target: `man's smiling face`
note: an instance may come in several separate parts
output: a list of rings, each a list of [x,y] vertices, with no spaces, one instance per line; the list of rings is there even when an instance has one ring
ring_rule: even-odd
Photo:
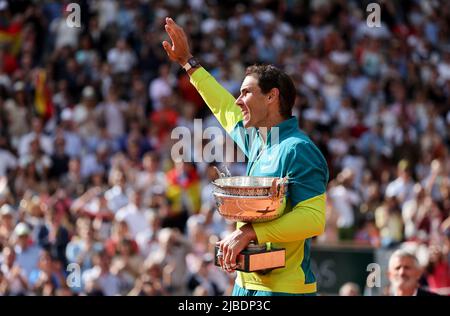
[[[268,112],[267,99],[267,95],[264,95],[258,85],[258,80],[253,76],[249,75],[245,77],[245,78],[241,86],[241,93],[239,97],[236,101],[236,105],[240,107],[243,115],[243,124],[245,128],[254,127],[262,127],[267,125],[266,122]]]

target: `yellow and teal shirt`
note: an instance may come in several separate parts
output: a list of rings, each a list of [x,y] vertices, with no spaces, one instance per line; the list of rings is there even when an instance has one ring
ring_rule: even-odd
[[[253,176],[288,177],[289,181],[286,197],[286,205],[283,216],[270,222],[252,224],[257,236],[258,243],[265,243],[270,242],[274,248],[286,248],[286,267],[276,269],[267,274],[238,272],[236,283],[245,289],[289,293],[316,293],[316,281],[310,265],[310,252],[311,238],[321,234],[325,227],[325,219],[326,187],[329,175],[326,161],[320,151],[314,144],[307,135],[298,128],[298,120],[294,117],[287,119],[268,132],[267,141],[264,143],[257,128],[244,129],[243,124],[243,117],[234,97],[215,80],[204,68],[200,68],[191,75],[191,81],[223,127],[248,158],[247,175]],[[237,223],[239,228],[244,223]]]

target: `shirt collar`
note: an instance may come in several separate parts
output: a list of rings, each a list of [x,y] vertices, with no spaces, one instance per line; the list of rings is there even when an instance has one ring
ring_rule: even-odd
[[[286,119],[278,124],[272,127],[267,135],[267,146],[271,146],[272,138],[271,136],[275,129],[278,129],[278,137],[280,141],[285,138],[292,134],[292,132],[298,129],[298,121],[297,117],[293,116],[289,117],[291,118]]]

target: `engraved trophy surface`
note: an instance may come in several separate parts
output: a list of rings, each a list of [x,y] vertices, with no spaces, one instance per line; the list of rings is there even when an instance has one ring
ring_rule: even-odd
[[[280,217],[283,213],[285,205],[285,194],[287,190],[288,178],[249,176],[231,176],[228,171],[226,175],[222,173],[216,168],[216,170],[219,174],[219,178],[212,182],[214,188],[213,192],[216,202],[218,211],[221,216],[230,221],[250,223],[270,221]],[[270,243],[264,244],[256,244],[252,242],[237,256],[236,263],[237,265],[236,270],[247,272],[253,272],[266,273],[276,268],[281,268],[285,266],[285,248],[273,248]],[[215,251],[215,264],[219,266],[222,259],[222,255],[217,245]]]

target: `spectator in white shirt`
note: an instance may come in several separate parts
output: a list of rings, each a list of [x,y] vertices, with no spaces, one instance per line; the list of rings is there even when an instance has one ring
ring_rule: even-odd
[[[404,203],[414,197],[414,183],[412,180],[409,164],[405,159],[399,162],[397,170],[397,177],[394,181],[390,182],[386,188],[385,196],[390,198],[391,197],[395,197],[399,203],[401,208]]]
[[[154,110],[160,110],[162,107],[161,98],[170,96],[172,93],[172,88],[175,83],[175,79],[170,73],[170,69],[168,64],[162,64],[159,68],[159,76],[150,83],[149,90],[149,94]]]
[[[108,207],[114,214],[121,208],[128,204],[128,198],[125,191],[126,189],[126,181],[125,174],[121,171],[117,169],[111,170],[111,179],[110,181],[112,185],[111,189],[107,190],[105,193],[105,197],[108,203]]]
[[[107,55],[107,59],[112,68],[112,73],[127,73],[131,71],[133,67],[137,64],[137,59],[135,54],[133,50],[129,46],[126,40],[121,38],[116,42],[116,46],[109,51]]]
[[[116,87],[112,86],[109,90],[107,97],[105,102],[101,103],[96,110],[96,115],[101,121],[105,122],[108,133],[112,138],[118,138],[124,134],[125,134],[125,117],[126,111],[128,107],[127,103],[120,99]]]
[[[39,117],[34,117],[32,120],[32,132],[29,133],[21,137],[18,150],[20,158],[29,153],[30,149],[30,143],[36,138],[38,138],[42,149],[46,154],[51,155],[53,152],[53,142],[51,138],[43,133],[43,120]]]
[[[165,173],[160,170],[159,165],[159,156],[154,152],[149,152],[144,155],[143,160],[143,166],[144,170],[137,173],[136,180],[136,189],[143,191],[143,200],[145,204],[148,201],[154,196],[155,192],[165,192],[167,186]]]
[[[137,190],[132,190],[129,194],[129,203],[118,211],[115,216],[116,221],[123,221],[123,220],[127,223],[130,230],[131,235],[135,240],[139,233],[143,232],[149,229],[149,226],[145,212],[142,206],[142,192]]]
[[[361,201],[359,194],[352,189],[351,186],[353,182],[354,175],[352,169],[344,169],[337,177],[338,185],[330,189],[329,194],[333,209],[337,211],[338,217],[337,224],[340,240],[352,240],[353,238],[355,220],[354,209]]]
[[[61,17],[54,19],[50,25],[49,29],[53,36],[52,36],[55,40],[55,50],[59,49],[65,46],[69,46],[73,48],[78,47],[78,37],[82,29],[79,27],[68,26],[70,25],[66,22],[68,18],[72,11],[66,11],[66,6],[64,6],[62,12],[63,13]]]

